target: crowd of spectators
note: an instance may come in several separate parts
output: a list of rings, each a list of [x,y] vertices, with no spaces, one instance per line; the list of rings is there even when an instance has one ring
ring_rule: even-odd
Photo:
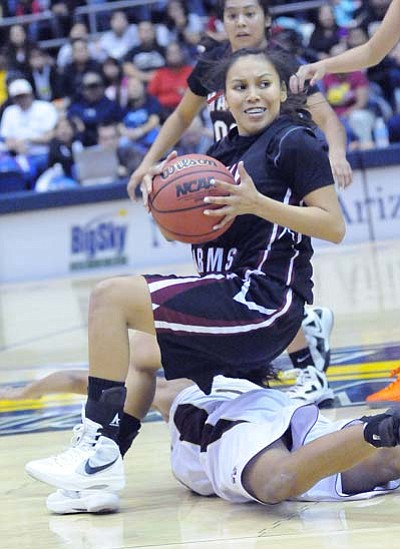
[[[100,0],[0,0],[1,37],[0,42],[0,191],[11,188],[45,190],[80,185],[79,174],[75,165],[75,153],[83,148],[104,146],[100,135],[110,133],[119,165],[118,176],[128,177],[156,138],[160,126],[179,102],[187,86],[186,80],[198,57],[203,37],[207,34],[215,39],[224,39],[223,24],[217,17],[216,0],[164,0],[113,10],[111,0],[107,4],[108,10],[96,13],[96,32],[90,35],[87,16],[75,14],[76,8],[88,4],[98,4]],[[347,131],[349,149],[365,149],[400,141],[400,45],[377,67],[344,75],[327,75],[320,84],[326,98],[341,119]],[[384,15],[391,0],[334,0],[322,3],[319,8],[307,9],[307,1],[301,11],[287,12],[288,2],[270,0],[272,9],[285,4],[285,14],[275,16],[270,32],[272,39],[297,56],[309,62],[340,52],[368,40]],[[191,125],[178,147],[178,152],[205,152],[212,139],[208,119],[206,112]],[[49,15],[33,21],[7,25],[7,17],[40,13]]]

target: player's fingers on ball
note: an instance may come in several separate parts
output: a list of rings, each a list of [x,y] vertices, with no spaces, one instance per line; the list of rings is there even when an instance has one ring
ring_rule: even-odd
[[[208,196],[203,199],[204,203],[209,204],[226,204],[228,196]]]
[[[165,163],[166,163],[175,158],[179,155],[178,154],[176,150],[172,150],[174,151],[171,151],[171,153],[169,153],[165,161]]]
[[[238,165],[238,168],[239,172],[243,173],[247,173],[246,168],[245,170],[244,162],[242,161],[240,161]]]
[[[147,209],[149,208],[148,203],[148,197],[149,193],[148,188],[144,180],[143,180],[141,184],[141,190],[142,194],[143,204]]]
[[[210,180],[211,185],[221,191],[225,191],[228,193],[230,193],[232,189],[233,185],[229,183],[227,183],[221,180],[215,179],[211,179],[213,180]]]
[[[220,217],[223,215],[227,215],[228,211],[229,211],[227,206],[221,206],[220,208],[210,209],[208,209],[204,210],[203,214],[209,217]]]
[[[232,220],[234,216],[228,215],[226,215],[219,223],[213,226],[213,230],[215,230],[215,231],[220,229],[226,225]]]

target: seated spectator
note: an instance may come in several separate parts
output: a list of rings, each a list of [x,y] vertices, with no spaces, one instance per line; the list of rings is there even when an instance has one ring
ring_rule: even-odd
[[[389,6],[391,0],[368,0],[363,2],[363,7],[362,12],[360,18],[360,24],[367,33],[369,37],[374,33],[381,22],[386,13]]]
[[[23,76],[28,69],[28,53],[34,43],[28,39],[24,26],[16,24],[10,27],[8,40],[5,47],[7,58],[7,65],[8,71],[12,73],[16,76]]]
[[[171,42],[167,47],[165,52],[166,58],[166,66],[156,70],[148,85],[148,92],[152,95],[156,97],[164,109],[164,113],[165,117],[171,113],[180,102],[184,93],[187,88],[187,79],[192,71],[192,66],[185,62],[185,56],[181,46],[176,42]]]
[[[56,38],[68,36],[71,30],[74,15],[73,14],[74,10],[79,6],[85,4],[84,0],[50,0],[50,7],[53,17],[50,22],[52,29],[53,37]]]
[[[58,120],[54,131],[54,135],[49,144],[49,151],[46,171],[36,180],[35,190],[39,192],[43,192],[51,190],[59,190],[78,186],[79,184],[75,177],[73,152],[82,147],[74,123],[65,116],[61,116]]]
[[[380,62],[367,69],[367,76],[370,83],[376,84],[381,92],[381,94],[387,102],[393,105],[393,89],[390,74],[391,68],[395,66],[396,64],[393,58],[389,55],[383,58]],[[366,32],[363,28],[359,27],[354,29],[349,29],[349,35],[347,41],[348,47],[356,47],[363,44],[368,41],[368,36]]]
[[[63,174],[68,177],[74,178],[73,165],[74,167],[73,153],[73,149],[81,148],[83,146],[81,140],[80,136],[75,125],[72,120],[65,116],[61,116],[58,121],[54,131],[54,136],[49,145],[49,151],[47,168],[51,168],[57,164],[61,166]]]
[[[49,101],[62,97],[60,76],[49,55],[38,46],[35,46],[30,49],[28,59],[29,69],[27,73],[27,77],[33,89],[35,97],[42,100]]]
[[[118,129],[116,124],[112,122],[106,122],[99,124],[97,130],[97,144],[82,149],[74,152],[74,158],[76,162],[76,171],[78,179],[82,185],[96,185],[104,183],[111,183],[118,179],[127,175],[127,171],[121,161]]]
[[[177,0],[169,0],[166,10],[166,15],[164,18],[164,24],[159,25],[157,29],[157,35],[158,41],[164,48],[173,41],[185,46],[190,50],[190,54],[194,56],[197,52],[197,46],[200,40],[204,27],[201,17],[194,13],[189,12],[187,4]]]
[[[324,4],[318,10],[317,14],[317,19],[313,33],[311,35],[309,43],[309,48],[315,51],[319,59],[327,56],[333,46],[339,43],[343,32],[337,24],[334,16],[334,12],[332,6],[328,4]]]
[[[138,45],[139,41],[137,29],[135,25],[130,25],[127,17],[124,11],[119,10],[112,12],[110,20],[111,29],[103,33],[99,41],[99,47],[106,57],[110,56],[119,60],[123,59],[130,50]]]
[[[108,98],[117,102],[121,107],[125,107],[127,103],[127,84],[128,78],[124,76],[122,65],[120,62],[112,57],[108,57],[102,64],[102,72],[106,88],[105,90],[105,94]]]
[[[65,66],[62,75],[62,87],[64,95],[72,99],[76,97],[81,87],[83,76],[88,72],[94,72],[101,73],[101,67],[100,63],[91,57],[87,42],[82,39],[77,39],[72,42],[72,61]]]
[[[143,21],[138,24],[139,45],[131,49],[124,58],[124,71],[127,76],[135,76],[147,84],[153,76],[155,71],[165,65],[165,51],[158,43],[156,39],[155,29],[152,23],[148,21]]]
[[[137,152],[142,158],[154,141],[158,134],[160,122],[160,116],[162,112],[162,108],[157,99],[148,93],[142,81],[135,77],[130,77],[128,81],[128,102],[122,122],[119,126],[119,132],[122,137],[121,141],[126,159],[125,164],[128,168],[129,174],[138,166],[134,166],[138,158]],[[132,161],[128,160],[131,156]]]
[[[4,139],[8,151],[17,155],[19,162],[28,175],[31,187],[38,176],[46,167],[48,155],[48,147],[58,116],[57,110],[50,102],[34,99],[32,87],[26,79],[16,79],[9,86],[9,94],[14,104],[7,107],[4,111],[0,126],[0,136]]]
[[[113,123],[108,123],[106,122],[99,125],[97,134],[98,142],[98,146],[107,149],[114,149],[116,152],[118,160],[117,176],[121,178],[127,176],[128,174],[127,168],[125,160],[125,156],[121,144],[120,136],[117,124]]]
[[[82,77],[81,94],[71,104],[68,108],[68,117],[72,119],[77,126],[78,130],[82,133],[82,141],[84,146],[90,146],[97,143],[97,129],[99,125],[105,122],[120,122],[122,118],[122,111],[116,101],[111,100],[106,97],[104,92],[105,88],[101,75],[95,72],[88,72]]]
[[[328,74],[323,78],[323,83],[327,100],[341,120],[347,131],[348,136],[352,148],[368,149],[374,146],[372,133],[375,120],[375,116],[372,112],[368,110],[369,92],[369,83],[363,71],[355,71],[347,74]],[[342,51],[344,46],[332,48],[331,55],[335,55]]]
[[[72,44],[75,40],[82,39],[87,43],[89,51],[90,58],[99,61],[103,60],[105,56],[101,51],[98,45],[98,40],[91,40],[89,36],[88,30],[85,24],[81,22],[76,22],[71,28],[69,35],[69,41],[61,46],[57,56],[57,67],[62,71],[67,65],[73,61]]]
[[[197,115],[182,136],[178,143],[176,148],[179,155],[190,154],[194,153],[201,154],[205,154],[213,142],[213,131],[211,128],[207,128],[199,115]]]

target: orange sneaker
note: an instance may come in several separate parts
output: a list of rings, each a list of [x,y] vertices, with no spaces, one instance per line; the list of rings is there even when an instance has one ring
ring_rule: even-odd
[[[391,403],[396,402],[400,402],[400,367],[399,367],[391,371],[391,377],[397,376],[395,380],[387,386],[380,390],[368,396],[366,399],[367,404],[372,407],[377,407],[384,406]]]

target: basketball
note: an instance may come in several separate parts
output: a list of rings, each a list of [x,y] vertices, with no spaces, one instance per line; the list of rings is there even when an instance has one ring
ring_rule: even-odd
[[[200,154],[191,154],[177,157],[166,164],[162,173],[154,176],[152,191],[149,197],[149,206],[153,217],[166,236],[181,242],[194,244],[203,243],[213,240],[221,235],[229,228],[233,220],[217,231],[212,228],[219,223],[222,217],[209,217],[203,214],[204,210],[221,207],[204,203],[204,197],[222,195],[220,191],[209,183],[213,179],[217,179],[227,183],[235,184],[234,177],[221,162],[209,156]]]

